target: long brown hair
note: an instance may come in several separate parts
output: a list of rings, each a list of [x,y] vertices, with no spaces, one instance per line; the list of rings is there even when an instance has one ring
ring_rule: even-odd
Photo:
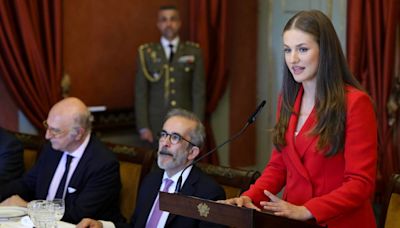
[[[315,10],[309,11],[302,11],[293,16],[287,23],[284,28],[283,33],[288,30],[293,29],[297,29],[309,34],[314,37],[319,46],[319,64],[317,72],[317,76],[315,102],[317,121],[316,125],[309,134],[320,136],[317,145],[317,149],[322,149],[327,148],[325,156],[329,157],[334,155],[344,148],[345,134],[346,110],[346,85],[350,85],[361,90],[363,90],[358,81],[354,78],[349,69],[346,61],[336,32],[329,18],[322,12]],[[301,84],[296,82],[285,62],[283,69],[283,73],[282,98],[279,118],[273,130],[273,143],[279,151],[286,144],[285,135],[290,117],[293,112],[293,106]]]

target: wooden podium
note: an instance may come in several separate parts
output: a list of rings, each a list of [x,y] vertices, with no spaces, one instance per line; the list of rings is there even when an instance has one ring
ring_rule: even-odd
[[[160,209],[174,214],[193,218],[219,224],[226,225],[230,227],[243,228],[270,228],[274,227],[285,228],[293,227],[300,228],[319,228],[323,227],[314,223],[310,223],[277,216],[267,213],[261,212],[251,209],[238,207],[230,205],[222,204],[212,201],[185,195],[160,192]]]

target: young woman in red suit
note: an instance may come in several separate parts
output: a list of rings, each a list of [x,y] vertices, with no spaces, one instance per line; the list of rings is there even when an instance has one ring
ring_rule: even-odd
[[[317,223],[333,228],[338,227],[376,227],[371,202],[374,192],[377,158],[377,128],[374,107],[370,98],[350,72],[341,48],[339,40],[330,19],[320,11],[313,10],[299,12],[288,21],[283,31],[283,48],[285,63],[283,75],[283,85],[278,107],[277,122],[273,130],[273,142],[275,146],[271,158],[262,175],[250,188],[239,197],[226,200],[225,203],[257,209],[271,211],[276,215],[299,220],[315,219]],[[282,199],[276,196],[284,188]]]

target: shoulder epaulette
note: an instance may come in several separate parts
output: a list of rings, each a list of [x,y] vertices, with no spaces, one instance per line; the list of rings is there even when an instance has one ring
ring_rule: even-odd
[[[140,45],[138,49],[141,50],[146,49],[144,48],[152,47],[156,45],[157,45],[157,43],[151,42],[149,43],[145,43],[141,45]]]

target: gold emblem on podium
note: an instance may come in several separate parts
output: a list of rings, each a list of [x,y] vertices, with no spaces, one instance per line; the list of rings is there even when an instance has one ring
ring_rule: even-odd
[[[205,217],[207,217],[209,213],[210,209],[209,206],[204,203],[201,203],[197,205],[197,208],[200,216]]]

